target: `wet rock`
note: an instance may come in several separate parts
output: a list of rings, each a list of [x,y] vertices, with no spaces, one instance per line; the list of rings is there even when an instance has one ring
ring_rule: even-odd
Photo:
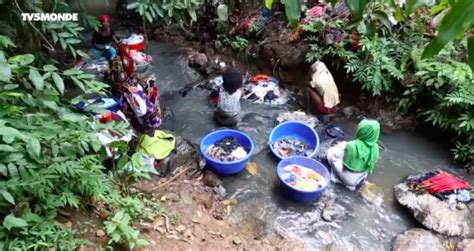
[[[429,231],[418,228],[414,228],[416,229],[411,229],[397,236],[393,244],[392,251],[408,251],[406,250],[415,251],[423,251],[427,250],[432,251],[444,251],[446,250],[441,241],[437,236]]]
[[[206,169],[203,173],[203,182],[206,186],[213,187],[217,187],[223,184],[222,183],[222,182],[218,176],[211,171],[207,170]]]
[[[321,213],[321,216],[325,221],[330,222],[341,219],[345,214],[345,211],[343,207],[337,204],[336,204],[334,200],[329,200],[331,201],[326,202],[324,207]]]
[[[361,196],[367,201],[377,206],[380,206],[383,202],[384,193],[383,192],[378,186],[373,183],[366,182],[368,183],[364,184],[360,191],[361,192]]]
[[[471,216],[469,207],[462,210],[457,209],[451,210],[447,202],[439,200],[439,199],[429,194],[416,194],[409,190],[408,186],[404,183],[394,186],[395,196],[398,202],[409,209],[417,220],[427,228],[441,234],[452,236],[466,236],[470,234],[471,224],[469,220]]]
[[[102,237],[106,235],[106,233],[101,229],[100,229],[96,231],[96,235],[99,237]]]
[[[227,194],[226,189],[221,185],[220,185],[216,187],[212,187],[214,188],[212,189],[214,193],[216,193],[219,199],[223,199]]]
[[[349,243],[331,243],[324,246],[319,250],[324,251],[358,251],[359,249],[353,245]]]
[[[456,247],[456,251],[474,251],[474,239],[466,239],[458,243]]]
[[[263,49],[264,53],[270,58],[276,59],[279,61],[279,65],[283,68],[297,68],[305,63],[306,55],[309,48],[307,45],[300,45],[296,46],[292,44],[284,44],[276,42],[268,43],[264,45]]]
[[[207,54],[201,53],[194,53],[190,55],[189,60],[189,65],[193,67],[204,67],[209,61],[206,55]]]
[[[357,114],[358,113],[358,109],[354,106],[347,106],[349,107],[344,107],[342,110],[342,114],[343,112],[344,116],[348,117],[352,117],[352,116]]]
[[[178,166],[183,166],[188,164],[196,160],[197,153],[196,149],[192,143],[185,139],[181,137],[177,137],[176,141],[177,163]]]

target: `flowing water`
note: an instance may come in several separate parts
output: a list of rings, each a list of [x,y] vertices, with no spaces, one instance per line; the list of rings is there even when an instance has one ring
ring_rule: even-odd
[[[243,120],[237,127],[251,136],[256,145],[255,156],[251,159],[258,164],[258,173],[254,176],[245,171],[232,177],[223,177],[224,185],[227,190],[228,196],[237,199],[239,203],[230,218],[237,223],[247,217],[251,217],[264,225],[266,231],[288,230],[306,241],[310,249],[316,250],[325,244],[332,242],[349,242],[364,250],[389,250],[394,237],[399,233],[417,225],[411,215],[397,204],[393,197],[393,186],[403,180],[405,176],[429,170],[451,166],[450,154],[447,149],[424,137],[410,132],[400,132],[381,135],[381,141],[386,148],[381,153],[381,158],[374,174],[370,175],[369,181],[376,184],[384,193],[383,204],[375,205],[365,201],[357,191],[353,192],[333,183],[326,191],[321,201],[331,198],[345,209],[345,215],[340,220],[333,222],[326,222],[321,217],[322,202],[305,205],[299,205],[291,202],[279,194],[275,168],[278,162],[268,150],[267,141],[270,133],[275,124],[275,117],[281,112],[294,109],[291,104],[275,107],[242,101]],[[186,55],[174,45],[158,42],[150,42],[148,50],[154,59],[154,71],[159,81],[161,97],[174,113],[176,118],[174,128],[176,132],[195,143],[199,143],[203,136],[217,128],[212,121],[212,108],[208,100],[208,91],[195,89],[184,98],[179,95],[178,90],[187,84],[195,81],[201,76],[187,66]],[[354,118],[348,119],[337,117],[330,121],[345,130],[350,139],[353,135],[358,119]]]

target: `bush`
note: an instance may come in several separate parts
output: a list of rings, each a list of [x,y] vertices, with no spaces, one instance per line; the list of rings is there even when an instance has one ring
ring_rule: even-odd
[[[310,51],[307,56],[308,61],[320,60],[327,56],[331,57],[333,61],[342,63],[345,68],[364,89],[373,95],[387,95],[400,112],[407,114],[414,114],[423,120],[442,130],[448,130],[456,132],[454,155],[455,159],[461,162],[469,162],[474,160],[474,81],[473,74],[466,61],[461,57],[459,52],[466,52],[466,40],[449,43],[437,57],[422,59],[423,45],[430,41],[425,35],[425,22],[429,17],[416,15],[411,19],[407,19],[400,23],[389,33],[386,25],[381,25],[369,27],[368,23],[360,22],[355,33],[345,24],[350,21],[343,18],[336,18],[322,17],[311,23],[304,26],[305,40],[310,46]],[[383,10],[383,5],[376,5],[379,1],[375,1],[373,5],[368,5],[368,13]],[[373,27],[378,27],[375,31],[368,32]]]

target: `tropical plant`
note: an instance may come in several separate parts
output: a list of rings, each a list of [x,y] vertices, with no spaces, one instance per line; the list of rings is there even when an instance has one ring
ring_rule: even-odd
[[[156,21],[163,22],[167,24],[171,24],[172,22],[176,22],[181,25],[184,25],[186,20],[190,21],[187,23],[192,23],[197,21],[197,15],[196,10],[203,4],[203,0],[135,0],[128,4],[127,9],[134,10],[137,12],[150,23],[152,23]]]

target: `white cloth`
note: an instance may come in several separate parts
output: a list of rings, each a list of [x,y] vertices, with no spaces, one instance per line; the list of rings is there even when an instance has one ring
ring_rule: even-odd
[[[328,149],[327,154],[327,160],[331,167],[332,174],[332,178],[333,182],[340,182],[344,184],[349,190],[355,190],[357,186],[361,184],[368,176],[367,172],[352,172],[346,169],[343,164],[343,160],[347,143],[346,140],[338,143],[334,146]]]
[[[324,106],[330,109],[334,107],[339,104],[339,95],[337,87],[335,82],[331,74],[323,62],[318,61],[312,65],[312,72],[313,70],[312,78],[310,83],[311,87],[315,89],[323,98]]]

